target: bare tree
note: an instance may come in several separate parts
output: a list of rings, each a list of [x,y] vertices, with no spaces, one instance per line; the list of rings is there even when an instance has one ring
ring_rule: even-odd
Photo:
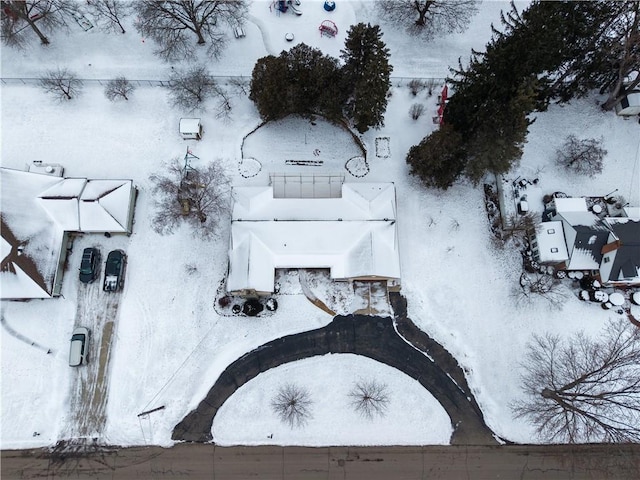
[[[379,0],[376,4],[381,18],[387,19],[397,25],[404,28],[412,35],[419,35],[429,38],[441,33],[463,32],[468,26],[471,18],[477,11],[477,0]]]
[[[204,102],[209,98],[220,93],[219,89],[214,78],[209,74],[204,66],[195,66],[183,71],[174,70],[170,77],[169,90],[172,103],[174,106],[190,110],[195,110],[203,107]]]
[[[423,114],[425,108],[423,104],[416,103],[411,105],[409,112],[410,117],[414,120],[418,120]]]
[[[419,93],[426,87],[423,81],[419,79],[413,79],[409,81],[408,86],[413,97],[414,96],[415,97]]]
[[[512,406],[516,417],[528,419],[543,439],[552,442],[640,442],[640,330],[627,320],[609,321],[604,333],[593,340],[580,332],[564,341],[557,335],[534,336],[533,341],[528,344],[525,358],[521,365],[523,369],[522,384],[526,398]]]
[[[84,83],[72,72],[65,68],[57,68],[59,69],[47,71],[39,80],[39,83],[45,92],[52,94],[57,100],[70,100],[80,94]]]
[[[111,101],[113,101],[118,98],[123,98],[124,100],[128,100],[131,93],[135,90],[135,86],[124,77],[122,76],[113,79],[108,81],[105,87],[105,97]]]
[[[579,139],[574,135],[568,135],[564,144],[556,152],[556,162],[562,166],[579,174],[584,174],[592,177],[602,172],[604,158],[608,152],[602,146],[602,138],[598,139],[592,138]]]
[[[67,16],[77,13],[77,4],[72,0],[2,0],[0,4],[1,8],[1,31],[2,41],[7,45],[20,48],[25,46],[29,41],[28,32],[35,33],[41,44],[46,45],[50,43],[48,35],[60,27],[67,27]]]
[[[389,397],[387,385],[374,380],[368,381],[358,381],[349,394],[351,400],[351,404],[357,412],[366,418],[373,419],[375,415],[384,416],[388,407]]]
[[[520,277],[519,284],[519,288],[516,288],[513,295],[518,303],[522,305],[529,306],[537,299],[542,299],[547,302],[550,307],[559,307],[566,296],[563,291],[562,284],[558,279],[551,275],[537,272],[533,273],[523,272]]]
[[[311,412],[310,408],[312,404],[308,390],[298,385],[289,383],[280,387],[276,396],[271,403],[273,410],[283,422],[287,423],[291,428],[304,426],[311,416]]]
[[[248,96],[250,92],[250,81],[241,77],[233,77],[228,80],[229,85],[236,95],[241,96]]]
[[[512,240],[520,240],[529,232],[535,231],[536,228],[541,221],[541,215],[537,212],[530,211],[523,213],[512,213],[507,217],[504,226],[503,224],[501,239],[504,244]]]
[[[233,25],[242,24],[247,11],[247,5],[245,0],[218,0],[214,1],[200,0],[167,0],[163,1],[149,0],[142,0],[135,3],[135,9],[138,19],[135,25],[140,34],[151,37],[160,47],[155,53],[163,59],[169,61],[187,58],[191,56],[193,49],[193,39],[198,46],[208,44],[207,52],[210,57],[217,58],[220,54],[225,43],[225,36],[220,27],[223,21]]]
[[[101,29],[108,32],[117,32],[125,34],[126,32],[122,22],[131,12],[132,2],[125,0],[87,0],[87,9]]]
[[[196,170],[190,166],[187,157],[183,165],[179,159],[174,159],[166,165],[165,173],[152,174],[149,179],[153,184],[153,193],[155,197],[156,212],[152,220],[153,229],[160,234],[172,233],[179,224],[186,223],[204,238],[214,237],[222,220],[228,213],[230,206],[230,181],[220,162],[216,161]]]

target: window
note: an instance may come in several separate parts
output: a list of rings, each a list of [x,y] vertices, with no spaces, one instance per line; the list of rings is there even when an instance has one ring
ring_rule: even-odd
[[[552,249],[551,247],[551,252],[554,253],[558,253],[558,248],[554,247]]]
[[[609,263],[610,261],[610,257],[604,257],[603,259],[603,263]]]

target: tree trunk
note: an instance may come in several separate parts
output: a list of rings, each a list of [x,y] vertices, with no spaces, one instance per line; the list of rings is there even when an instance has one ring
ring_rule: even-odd
[[[198,39],[197,44],[201,45],[206,43],[206,41],[202,34],[202,28],[198,26],[198,27],[195,28],[194,31],[196,34]]]
[[[415,0],[414,5],[419,15],[418,19],[416,20],[415,25],[422,26],[426,25],[426,16],[435,0],[428,0],[423,7],[420,5],[418,0]]]
[[[26,21],[27,23],[36,34],[40,38],[41,44],[46,45],[50,44],[48,39],[41,31],[36,25],[36,21],[31,19],[26,12],[20,12],[20,17]]]
[[[610,92],[609,96],[605,102],[601,106],[602,110],[608,111],[612,110],[624,97],[627,93],[631,91],[640,84],[640,75],[637,75],[634,81],[625,87],[623,87],[622,83],[622,79],[619,79],[614,89]]]

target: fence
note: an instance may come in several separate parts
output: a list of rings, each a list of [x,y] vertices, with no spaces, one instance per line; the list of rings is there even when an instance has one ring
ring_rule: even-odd
[[[40,82],[40,78],[28,78],[2,77],[0,80],[0,85],[33,85],[37,86]],[[170,80],[135,79],[134,79],[127,79],[130,83],[140,87],[164,87],[169,86]],[[242,81],[249,82],[251,77],[244,76],[213,76],[219,83],[227,83],[231,81]],[[79,79],[83,84],[92,85],[98,85],[103,86],[113,79]]]
[[[447,79],[443,77],[392,77],[390,79],[392,85],[398,87],[407,86],[411,81],[416,80],[435,86],[443,85]],[[0,85],[38,85],[41,78],[5,77],[0,78]],[[168,79],[163,80],[145,79],[128,79],[129,82],[139,87],[166,87],[171,83]],[[236,76],[213,76],[214,79],[220,83],[239,82],[250,82],[251,76],[238,75]],[[91,85],[92,84],[103,86],[112,79],[79,79],[85,84]]]

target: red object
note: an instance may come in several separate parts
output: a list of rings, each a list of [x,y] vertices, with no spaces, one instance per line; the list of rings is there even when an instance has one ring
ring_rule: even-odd
[[[439,106],[437,111],[439,119],[439,124],[441,125],[444,123],[443,116],[444,111],[448,97],[448,86],[445,84],[441,92]]]

